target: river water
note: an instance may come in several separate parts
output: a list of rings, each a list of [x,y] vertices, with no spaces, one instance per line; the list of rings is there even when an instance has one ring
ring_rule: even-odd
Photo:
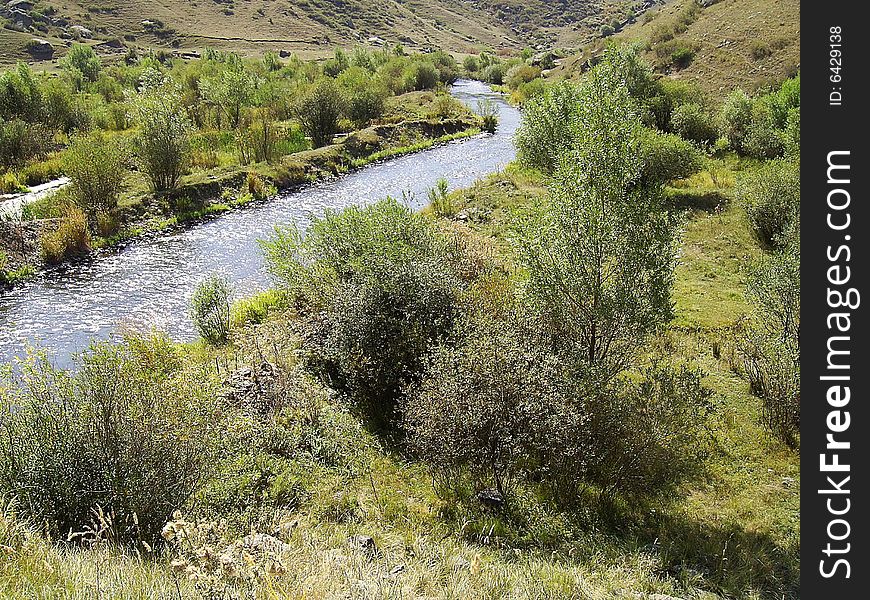
[[[514,158],[513,135],[520,122],[520,113],[480,82],[460,81],[453,86],[452,94],[474,108],[478,100],[491,99],[500,109],[499,127],[495,135],[483,134],[367,167],[352,174],[295,191],[284,193],[265,203],[221,215],[213,220],[153,238],[138,240],[128,246],[43,275],[10,291],[0,293],[0,364],[24,355],[29,344],[43,348],[59,367],[71,366],[74,354],[87,347],[92,339],[107,339],[119,326],[156,327],[180,342],[196,337],[186,311],[196,285],[213,272],[224,275],[233,283],[236,297],[251,295],[271,285],[257,240],[269,238],[277,224],[304,223],[325,210],[370,203],[388,196],[399,198],[406,192],[414,209],[425,205],[428,191],[443,177],[452,189],[469,186],[476,180],[503,167]]]

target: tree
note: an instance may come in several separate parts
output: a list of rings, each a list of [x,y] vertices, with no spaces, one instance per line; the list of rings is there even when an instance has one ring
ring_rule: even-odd
[[[158,79],[143,86],[134,103],[134,107],[141,129],[136,140],[137,153],[141,168],[148,176],[155,191],[166,191],[174,189],[182,175],[186,172],[189,164],[191,123],[183,107],[179,91],[172,83]]]
[[[226,117],[233,128],[237,127],[240,121],[242,109],[252,103],[255,95],[255,80],[244,68],[241,64],[230,64],[220,69],[215,75],[204,79],[200,83],[200,89],[203,99],[212,104],[216,105]]]
[[[573,143],[573,134],[570,125],[580,97],[578,86],[568,81],[553,85],[544,95],[527,102],[522,123],[515,137],[520,161],[529,166],[537,168],[547,173],[551,173],[558,167],[558,160],[561,153]]]
[[[670,295],[675,259],[675,226],[661,208],[661,183],[641,178],[643,163],[640,154],[641,121],[618,71],[608,65],[595,69],[577,92],[577,109],[571,112],[569,126],[573,145],[563,151],[564,156],[543,209],[533,213],[521,225],[514,239],[521,259],[528,271],[526,294],[552,335],[553,345],[574,354],[589,367],[610,378],[625,367],[631,353],[642,339],[671,317]]]
[[[80,135],[75,137],[63,156],[64,171],[71,181],[70,190],[71,197],[75,203],[87,216],[91,231],[97,231],[98,218],[116,208],[125,173],[122,150],[117,142],[106,138],[102,133],[97,132],[89,135]]]
[[[313,146],[317,148],[329,144],[337,131],[339,122],[345,108],[345,100],[340,90],[334,81],[330,79],[321,79],[313,88],[303,95],[295,108],[295,114],[306,134],[311,137]]]

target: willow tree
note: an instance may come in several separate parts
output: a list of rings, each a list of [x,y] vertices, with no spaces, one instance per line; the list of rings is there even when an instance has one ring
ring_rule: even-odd
[[[675,227],[661,206],[661,182],[644,176],[643,129],[638,111],[619,69],[605,60],[576,90],[576,105],[570,113],[568,144],[559,148],[559,160],[550,191],[539,210],[533,211],[521,224],[515,238],[521,259],[528,270],[527,296],[552,337],[555,350],[570,353],[607,379],[625,368],[641,340],[670,318],[673,310],[670,298],[675,260]]]

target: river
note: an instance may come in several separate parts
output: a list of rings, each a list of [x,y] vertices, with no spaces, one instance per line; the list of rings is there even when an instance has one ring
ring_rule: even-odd
[[[196,338],[186,311],[197,284],[213,272],[226,276],[233,284],[235,297],[249,296],[270,286],[258,240],[269,238],[276,226],[293,222],[304,224],[325,210],[370,203],[388,196],[399,198],[406,192],[414,209],[425,205],[428,191],[443,177],[452,189],[467,187],[478,179],[499,170],[514,158],[513,135],[520,122],[520,113],[482,83],[461,80],[452,87],[451,93],[474,108],[478,100],[490,99],[499,105],[499,125],[496,134],[484,134],[369,166],[351,174],[277,196],[267,202],[228,213],[202,223],[151,238],[137,240],[122,249],[101,253],[87,260],[42,275],[10,291],[0,292],[0,364],[25,355],[28,344],[42,347],[57,366],[70,367],[75,354],[90,345],[91,340],[108,338],[119,326],[156,327],[180,342]]]

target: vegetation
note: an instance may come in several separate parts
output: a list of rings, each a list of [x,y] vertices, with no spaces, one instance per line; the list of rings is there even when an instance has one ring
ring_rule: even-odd
[[[416,213],[394,198],[315,217],[307,228],[281,227],[261,247],[278,289],[231,306],[228,282],[209,277],[192,298],[191,317],[205,343],[175,344],[158,335],[128,334],[85,351],[72,371],[57,370],[37,354],[0,379],[0,476],[0,542],[13,558],[0,563],[0,584],[26,590],[65,589],[84,597],[75,570],[96,581],[97,593],[229,597],[257,594],[335,596],[356,592],[375,597],[616,597],[637,594],[689,597],[797,598],[799,594],[799,280],[799,78],[754,95],[735,93],[718,114],[698,87],[656,79],[637,47],[613,47],[579,82],[541,83],[523,67],[533,55],[505,60],[484,52],[462,62],[465,69],[527,98],[516,163],[467,190],[452,191],[445,180],[430,192],[431,209]],[[276,58],[247,67],[255,92],[237,105],[188,82],[238,76],[239,60],[215,52],[183,74],[145,63],[123,102],[144,108],[150,101],[179,146],[163,145],[154,153],[179,166],[173,184],[151,184],[178,205],[183,170],[207,163],[211,175],[229,151],[266,170],[286,165],[277,147],[294,129],[329,147],[308,151],[328,160],[368,139],[365,131],[330,146],[334,134],[376,119],[389,121],[395,94],[449,81],[458,67],[444,54],[409,57],[396,47],[377,53],[339,51],[322,65]],[[691,2],[657,43],[671,43],[702,18],[702,9]],[[269,182],[252,169],[225,198],[265,197]],[[351,117],[352,100],[368,87],[384,96],[382,115],[367,117],[364,98]],[[85,214],[71,204],[61,226],[75,223],[73,239],[90,238]],[[434,93],[422,109],[445,117],[455,109]],[[353,156],[359,165],[401,146]],[[145,114],[129,136],[145,136]],[[147,155],[142,137],[133,148],[138,160]]]

